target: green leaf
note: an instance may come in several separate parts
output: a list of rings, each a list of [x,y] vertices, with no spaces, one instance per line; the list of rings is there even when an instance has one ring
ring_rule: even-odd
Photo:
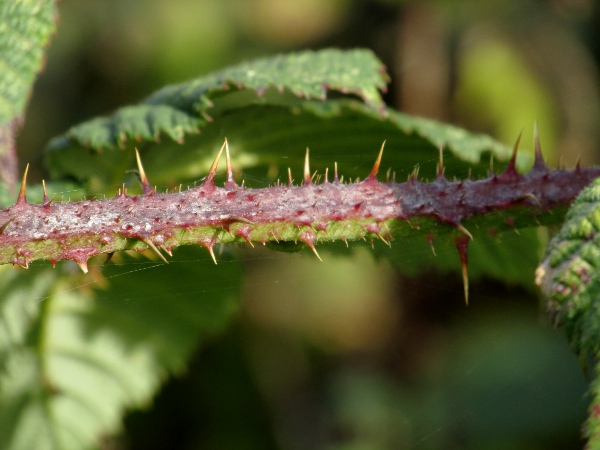
[[[0,5],[0,127],[23,114],[33,82],[43,63],[44,49],[55,30],[57,17],[55,0],[18,0],[16,1],[4,1]]]
[[[44,49],[56,27],[57,14],[55,0],[18,0],[18,1],[0,1],[0,180],[11,188],[16,184],[18,168],[15,142],[16,134],[22,122],[25,109],[36,75],[41,69],[43,63]]]
[[[345,178],[365,177],[369,172],[382,141],[387,140],[383,163],[385,168],[391,168],[404,178],[418,165],[422,177],[433,177],[439,160],[439,146],[445,146],[444,163],[449,174],[466,178],[470,171],[475,178],[489,172],[489,153],[497,160],[506,160],[510,154],[510,148],[484,135],[469,133],[462,129],[430,120],[406,115],[389,110],[386,116],[355,100],[332,100],[325,103],[306,101],[293,106],[252,105],[234,110],[204,127],[201,134],[188,136],[183,144],[171,141],[136,144],[141,152],[146,170],[153,184],[172,186],[204,178],[225,136],[229,141],[234,169],[244,169],[244,174],[263,178],[269,173],[272,182],[279,177],[287,177],[287,166],[296,174],[301,174],[306,146],[311,149],[311,167],[323,173],[328,166],[331,171],[336,160]],[[126,171],[135,166],[133,144],[127,146],[125,151],[90,152],[83,147],[71,143],[60,148],[55,146],[48,155],[49,167],[54,177],[74,177],[91,182],[92,189],[103,192],[108,186],[119,185]],[[79,131],[91,125],[87,123],[73,129]],[[521,160],[528,161],[525,154]],[[259,187],[255,182],[251,187]]]
[[[254,174],[264,177],[266,168],[285,162],[280,174],[285,174],[287,166],[301,167],[307,145],[311,148],[315,168],[323,170],[337,158],[346,177],[365,176],[382,141],[387,139],[386,165],[409,174],[418,163],[424,168],[423,176],[433,176],[440,146],[446,146],[455,157],[470,164],[479,162],[483,152],[492,152],[497,159],[507,160],[511,149],[487,136],[469,133],[453,126],[384,109],[378,91],[386,87],[383,66],[368,50],[324,50],[319,52],[304,52],[246,63],[187,83],[162,89],[138,105],[122,108],[111,116],[95,119],[74,127],[49,144],[48,165],[54,177],[72,176],[92,182],[92,190],[102,190],[121,181],[122,173],[131,167],[135,147],[139,148],[149,172],[154,172],[152,183],[176,185],[203,177],[225,136],[229,138],[236,166],[245,170],[259,168]],[[310,100],[305,98],[325,99],[324,86],[341,94],[353,93],[365,102],[353,98]],[[361,158],[359,166],[353,159],[349,170],[344,157]],[[459,164],[462,176],[467,176],[468,164]],[[447,165],[451,170],[455,160],[448,158]],[[89,148],[105,151],[90,153]],[[169,139],[156,140],[167,134]],[[121,147],[125,152],[114,151]]]
[[[600,178],[581,193],[568,212],[565,222],[558,234],[552,239],[537,272],[537,281],[548,298],[548,309],[555,325],[563,327],[573,350],[578,358],[585,371],[591,363],[596,365],[593,371],[594,378],[590,387],[592,400],[589,419],[584,431],[589,440],[588,446],[593,449],[600,448],[600,362],[600,301],[600,213]]]
[[[226,256],[221,256],[222,263],[216,268],[208,255],[197,248],[185,248],[177,252],[171,264],[167,265],[125,255],[115,255],[117,263],[105,266],[101,273],[93,267],[95,281],[77,277],[72,271],[78,269],[68,262],[54,271],[46,266],[34,266],[27,272],[7,267],[0,268],[0,368],[0,449],[42,449],[89,448],[97,445],[101,433],[114,433],[120,426],[120,418],[125,409],[139,408],[148,404],[161,382],[169,374],[180,373],[199,340],[221,332],[237,310],[241,286],[241,273],[239,265]]]
[[[584,365],[592,358],[600,358],[600,308],[596,300],[600,295],[600,277],[598,273],[600,266],[600,178],[581,193],[570,209],[561,230],[551,241],[537,272],[538,282],[549,299],[548,307],[556,326],[564,326],[572,347]]]
[[[287,55],[281,55],[245,63],[178,85],[168,86],[156,92],[139,105],[122,108],[109,117],[97,119],[68,131],[65,137],[77,144],[97,149],[112,149],[123,146],[126,140],[155,141],[164,134],[177,141],[181,141],[185,135],[198,132],[200,128],[230,109],[237,109],[252,103],[294,103],[303,98],[318,98],[325,100],[328,91],[337,91],[358,96],[370,105],[382,108],[383,102],[377,90],[384,89],[387,78],[382,63],[368,50],[343,51],[335,49],[329,49],[316,52],[308,51]],[[59,148],[66,142],[58,140],[50,147]]]

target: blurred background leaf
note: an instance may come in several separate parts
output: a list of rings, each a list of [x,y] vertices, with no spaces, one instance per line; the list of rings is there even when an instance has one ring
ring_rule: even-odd
[[[402,276],[384,261],[373,261],[369,244],[357,242],[350,257],[337,247],[324,254],[328,276],[323,277],[324,265],[306,255],[243,250],[234,257],[245,265],[243,312],[232,331],[197,352],[187,374],[169,382],[150,411],[130,414],[120,435],[106,439],[104,445],[131,448],[374,448],[582,448],[578,429],[586,414],[585,381],[562,335],[541,324],[537,297],[526,288],[487,279],[472,285],[471,305],[465,310],[459,276],[434,271]],[[544,151],[553,165],[561,159],[572,166],[580,154],[583,165],[598,162],[600,103],[598,75],[600,12],[596,1],[532,1],[369,1],[339,0],[299,2],[275,0],[248,2],[206,0],[144,1],[91,0],[61,3],[61,28],[49,51],[46,72],[39,78],[19,141],[21,165],[31,161],[33,182],[45,177],[41,150],[50,139],[79,122],[140,101],[156,89],[261,56],[306,48],[366,47],[382,58],[392,78],[385,102],[402,112],[453,123],[512,143],[523,127],[526,138],[535,119],[539,120]],[[266,185],[290,164],[296,174],[307,144],[316,168],[322,169],[337,158],[342,172],[365,176],[384,136],[339,155],[313,144],[311,135],[299,133],[297,139],[282,150],[265,141],[262,148],[295,160],[253,171],[251,162],[239,161],[237,176],[255,186]],[[499,243],[484,243],[492,261],[504,259],[499,248],[524,246],[518,235],[506,234]],[[317,310],[343,291],[344,319],[333,322],[331,310]],[[434,257],[426,242],[420,250],[406,247],[400,263]],[[124,178],[119,173],[132,168],[132,159],[115,171],[115,181],[95,193],[113,195]],[[361,324],[361,317],[368,317],[369,326],[360,329],[361,345],[348,338],[347,323]],[[500,266],[515,283],[533,277],[533,272],[508,270],[505,261]],[[439,156],[432,148],[414,163],[434,167]],[[384,158],[400,180],[414,169]],[[149,174],[159,175],[162,161],[149,149]],[[242,130],[248,126],[241,116],[229,126]],[[164,187],[184,181],[173,176],[160,182]],[[208,134],[220,146],[222,134],[216,129]],[[464,179],[466,173],[461,166],[448,173]],[[518,423],[508,420],[520,410],[527,411]],[[129,293],[122,292],[113,301],[124,303]],[[260,149],[258,138],[250,144]]]
[[[241,271],[238,263],[225,257],[218,269],[207,254],[196,249],[187,248],[180,251],[165,271],[162,263],[124,254],[116,256],[116,264],[91,268],[91,277],[84,281],[73,264],[65,264],[61,270],[39,265],[26,272],[3,266],[0,306],[3,327],[0,337],[0,360],[3,368],[0,379],[0,449],[38,449],[93,448],[102,434],[118,431],[121,427],[121,416],[126,409],[146,407],[165,376],[183,373],[191,353],[208,338],[222,332],[238,310],[241,284]]]

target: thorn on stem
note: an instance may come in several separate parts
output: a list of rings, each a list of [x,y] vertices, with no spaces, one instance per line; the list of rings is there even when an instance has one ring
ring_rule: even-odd
[[[514,145],[512,155],[506,168],[504,174],[508,176],[518,175],[517,171],[516,170],[516,160],[519,146],[523,131],[524,130],[521,130]]]
[[[322,260],[317,251],[314,244],[316,239],[316,234],[311,231],[307,230],[306,232],[301,233],[298,237],[299,240],[309,247],[320,261],[322,262]]]
[[[166,252],[171,258],[173,255],[171,249],[164,246],[165,245],[160,245],[159,248]]]
[[[473,238],[472,234],[460,223],[456,225],[456,228],[465,235],[466,235],[472,242]]]
[[[214,180],[218,165],[219,161],[224,149],[225,149],[227,143],[226,139],[219,151],[211,166],[207,175],[203,183],[202,182],[202,186],[208,185],[209,186],[214,186]]]
[[[249,238],[249,237],[245,235],[241,235],[242,238],[253,248],[254,248],[254,244],[253,243]]]
[[[381,234],[377,233],[374,234],[384,243],[390,248],[391,248],[391,242],[387,241]]]
[[[164,262],[168,264],[168,262],[164,256],[158,249],[152,241],[148,238],[144,238],[140,240],[143,242],[161,258]]]
[[[42,180],[43,194],[42,204],[48,204],[49,202],[45,181],[46,180]]]
[[[384,140],[381,146],[378,156],[370,173],[367,179],[368,180],[377,180],[377,176],[379,169],[384,149],[386,141]]]
[[[86,273],[87,275],[88,271],[87,260],[75,260],[75,261],[81,269],[85,275]]]
[[[468,306],[469,296],[469,290],[468,267],[468,245],[470,241],[467,236],[462,236],[455,240],[455,244],[458,251],[461,265],[462,277],[463,281],[464,295],[466,305]]]
[[[430,234],[427,236],[427,240],[429,244],[431,249],[434,256],[437,256],[434,246],[434,236]]]
[[[215,265],[217,265],[217,261],[213,250],[214,242],[212,239],[203,239],[198,241],[198,244],[207,249]]]
[[[439,147],[439,164],[437,174],[437,178],[444,178],[444,174],[445,170],[443,159],[443,147],[441,144]]]
[[[16,204],[27,204],[26,193],[26,184],[29,166],[27,163],[24,173],[20,190]]]
[[[143,167],[138,149],[135,149],[138,172],[142,186],[144,196],[145,195],[149,195],[155,192],[150,183],[149,182]]]
[[[304,185],[310,185],[311,183],[310,167],[309,162],[309,148],[307,147],[306,151],[304,169]]]
[[[217,261],[213,250],[213,246],[211,246],[207,247],[207,248],[212,258],[212,259],[216,266],[217,265]]]
[[[227,138],[225,138],[226,163],[227,169],[227,177],[225,186],[228,188],[232,188],[237,187],[237,183],[235,181],[233,176],[233,172],[232,168],[229,148]]]
[[[548,172],[548,168],[544,160],[541,148],[540,140],[539,135],[539,128],[536,120],[534,127],[535,156],[534,163],[532,170],[534,172]]]
[[[320,261],[322,262],[322,260],[316,249],[314,245],[309,245],[307,244],[311,249],[316,256],[319,260]]]

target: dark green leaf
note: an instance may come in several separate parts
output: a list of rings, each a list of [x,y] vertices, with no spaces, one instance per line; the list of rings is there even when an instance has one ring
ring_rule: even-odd
[[[473,176],[483,176],[489,169],[489,160],[483,156],[490,152],[496,159],[506,160],[510,154],[510,148],[484,135],[472,134],[456,127],[425,119],[409,116],[389,110],[385,116],[355,100],[332,100],[325,103],[305,101],[293,106],[253,105],[233,110],[219,119],[205,125],[201,134],[188,136],[182,145],[172,141],[136,144],[142,153],[144,165],[152,183],[172,185],[199,179],[205,175],[225,136],[229,140],[234,166],[248,174],[264,178],[269,170],[271,181],[278,177],[287,177],[287,167],[291,166],[294,173],[301,173],[306,146],[311,149],[311,167],[323,173],[327,166],[332,170],[333,161],[337,161],[345,178],[365,177],[369,172],[381,143],[387,140],[383,166],[397,171],[400,181],[419,165],[421,177],[433,177],[439,160],[439,146],[446,148],[444,163],[450,175],[466,178],[471,169]],[[90,180],[95,189],[104,190],[109,185],[119,185],[125,171],[135,166],[133,144],[128,144],[125,151],[90,152],[63,139],[63,147],[48,154],[50,168],[55,176],[75,176],[82,180]],[[78,133],[91,125],[87,123],[75,128]]]

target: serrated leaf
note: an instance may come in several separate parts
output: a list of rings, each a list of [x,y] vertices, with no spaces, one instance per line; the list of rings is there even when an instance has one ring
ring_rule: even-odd
[[[387,78],[382,63],[368,50],[357,50],[345,51],[334,49],[328,49],[317,52],[308,51],[262,59],[238,65],[179,85],[167,86],[149,97],[139,105],[121,109],[109,117],[93,120],[81,127],[73,128],[66,133],[66,138],[77,145],[89,146],[94,149],[112,149],[124,145],[124,140],[154,141],[165,134],[178,142],[185,135],[197,132],[200,127],[224,112],[226,108],[240,108],[254,102],[264,103],[285,101],[293,103],[302,98],[316,98],[325,99],[328,91],[337,91],[358,96],[370,105],[381,108],[383,103],[378,90],[384,89]],[[51,148],[58,149],[65,145],[65,140],[59,140],[51,144]],[[284,92],[289,95],[273,95],[269,88]]]
[[[121,416],[125,409],[147,405],[161,382],[167,375],[180,372],[201,338],[222,332],[237,309],[241,285],[241,271],[237,264],[222,256],[223,263],[216,267],[206,253],[195,247],[180,250],[169,265],[123,255],[116,257],[119,263],[105,266],[103,270],[104,280],[94,285],[107,285],[91,292],[89,280],[83,282],[72,274],[67,279],[58,272],[77,268],[67,264],[54,271],[45,266],[35,266],[25,273],[8,267],[0,269],[0,303],[2,323],[0,337],[0,449],[82,449],[96,447],[102,434],[118,431]]]
[[[363,49],[348,50],[327,49],[319,51],[305,51],[260,59],[238,65],[188,83],[162,89],[145,100],[150,104],[169,104],[184,110],[200,112],[204,106],[211,104],[211,94],[216,94],[224,89],[229,89],[230,85],[262,92],[272,86],[280,90],[286,89],[298,97],[326,99],[327,90],[355,94],[373,106],[382,107],[383,103],[378,90],[384,89],[387,79],[384,66],[371,51]]]
[[[549,299],[548,307],[556,325],[564,326],[570,343],[582,363],[586,363],[591,358],[600,358],[600,311],[597,300],[600,296],[600,277],[598,273],[600,266],[600,178],[582,192],[569,210],[562,228],[549,244],[544,257],[538,269],[538,282]]]
[[[51,151],[48,155],[49,167],[54,177],[74,176],[81,180],[91,181],[94,189],[102,190],[123,180],[123,172],[134,165],[134,147],[139,148],[152,183],[160,185],[175,185],[203,178],[226,135],[229,141],[234,165],[248,174],[264,177],[267,167],[276,175],[271,178],[286,176],[288,165],[295,174],[302,170],[305,147],[311,148],[311,167],[323,173],[326,167],[332,169],[333,161],[339,162],[341,172],[347,179],[367,175],[383,140],[387,140],[383,163],[405,178],[416,166],[420,166],[422,178],[433,177],[439,158],[439,147],[443,146],[446,153],[444,162],[449,174],[466,178],[470,170],[474,177],[483,176],[489,169],[488,153],[500,161],[508,159],[511,149],[487,136],[466,131],[453,126],[388,110],[385,116],[356,100],[331,100],[325,103],[304,101],[293,106],[253,105],[229,111],[227,115],[203,126],[201,134],[188,136],[183,144],[170,141],[158,143],[127,144],[124,151],[90,152],[76,145],[64,143],[60,151]],[[74,129],[78,134],[91,125],[86,123]],[[526,165],[527,155],[521,155]],[[123,167],[120,174],[114,170]]]

